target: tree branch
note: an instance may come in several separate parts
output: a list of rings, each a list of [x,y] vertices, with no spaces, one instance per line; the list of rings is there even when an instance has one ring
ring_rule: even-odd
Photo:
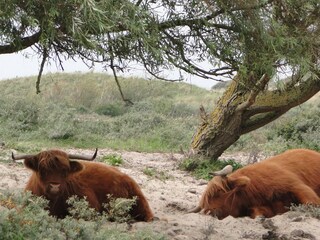
[[[208,25],[208,21],[214,18],[215,17],[214,14],[201,18],[187,19],[180,19],[162,22],[163,23],[159,23],[158,28],[161,31],[176,27],[180,27],[187,26],[191,28],[195,25],[207,26]],[[209,23],[210,27],[211,27],[228,30],[235,32],[238,32],[238,29],[228,25],[224,24],[218,24],[209,22],[211,23]]]
[[[249,106],[253,105],[255,101],[257,96],[264,88],[267,83],[268,83],[269,79],[266,74],[263,74],[263,75],[258,81],[254,88],[255,89],[252,89],[246,101],[242,103],[237,107],[236,111],[243,111],[249,107]]]
[[[122,99],[124,102],[130,105],[133,105],[133,102],[130,100],[125,98],[119,81],[118,78],[116,70],[114,63],[114,58],[112,46],[110,44],[109,48],[110,54],[110,68],[112,69],[114,77],[115,80],[119,91]],[[111,39],[109,33],[108,36],[109,40]]]
[[[39,31],[31,36],[22,38],[11,43],[11,44],[0,46],[0,54],[3,54],[14,53],[27,48],[33,45],[39,41],[42,31]]]
[[[243,124],[242,125],[240,129],[241,136],[243,134],[244,134],[248,133],[261,127],[269,123],[278,118],[289,110],[290,110],[290,108],[283,109],[276,111],[271,111],[267,113],[256,115],[254,119],[250,119]]]
[[[242,120],[241,130],[242,134],[247,133],[260,127],[274,120],[282,115],[292,108],[297,106],[307,101],[318,92],[320,91],[320,79],[315,80],[311,79],[306,82],[300,83],[300,85],[292,88],[287,91],[283,92],[275,91],[269,91],[258,98],[254,106],[248,107],[243,115]]]
[[[318,92],[320,91],[320,79],[315,80],[311,79],[309,81],[303,82],[298,85],[284,91],[274,90],[276,91],[267,91],[257,97],[255,104],[247,109],[246,116],[249,117],[253,116],[253,115],[269,111],[276,111],[280,109],[287,108],[292,108],[301,104],[308,100]]]
[[[36,86],[36,93],[39,94],[40,92],[40,83],[42,74],[44,67],[44,63],[45,65],[46,60],[48,57],[48,50],[45,46],[43,52],[43,58],[41,63],[40,68],[37,79]]]
[[[232,74],[235,70],[230,67],[226,66],[218,68],[219,69],[211,70],[207,71],[203,69],[198,67],[194,64],[185,56],[185,52],[183,48],[183,43],[179,42],[179,40],[177,40],[168,33],[165,30],[164,33],[167,37],[176,47],[177,48],[180,55],[181,59],[185,65],[186,66],[183,66],[176,61],[173,55],[172,59],[170,56],[172,55],[170,52],[166,51],[166,53],[168,57],[169,62],[174,65],[174,66],[183,70],[188,73],[190,73],[203,78],[205,79],[209,79],[216,80],[212,78],[207,75],[219,76],[223,76],[227,74]]]

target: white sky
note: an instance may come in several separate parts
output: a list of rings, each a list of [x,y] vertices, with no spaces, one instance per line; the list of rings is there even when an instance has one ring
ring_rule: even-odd
[[[24,52],[9,54],[0,54],[0,80],[9,79],[19,77],[35,76],[38,74],[39,68],[41,61],[36,55],[33,55],[26,51],[22,51]],[[63,63],[64,72],[93,72],[105,72],[100,64],[95,66],[97,67],[90,69],[80,60],[76,62],[72,60],[69,60]],[[215,81],[203,79],[189,75],[186,75],[186,82],[208,89],[209,89],[216,83]],[[43,74],[48,73],[63,72],[53,61],[48,64],[46,64],[44,69]],[[143,69],[135,71],[131,71],[123,76],[136,76],[140,77],[147,78],[147,75]],[[169,73],[171,78],[172,74],[178,77],[178,73]],[[111,74],[111,70],[107,73]]]

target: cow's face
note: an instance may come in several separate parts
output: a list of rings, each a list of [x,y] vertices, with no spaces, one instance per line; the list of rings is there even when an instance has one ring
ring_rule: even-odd
[[[59,169],[48,170],[46,169],[40,169],[39,174],[40,179],[44,187],[45,195],[49,197],[50,198],[54,198],[60,194],[58,193],[64,192],[64,189],[66,189],[66,182],[68,174],[68,171],[63,170]]]
[[[83,165],[76,161],[70,161],[66,153],[59,151],[45,151],[31,158],[26,158],[24,162],[26,166],[36,172],[39,179],[40,184],[45,196],[50,199],[55,198],[64,193],[67,186],[67,181],[70,174],[83,170]]]
[[[224,177],[216,176],[209,182],[207,187],[200,201],[200,207],[203,209],[204,213],[209,214],[215,216],[219,219],[222,219],[230,215],[236,217],[240,215],[240,212],[242,203],[241,196],[241,192],[246,185],[250,182],[250,179],[246,177],[240,177],[235,179],[230,177]]]

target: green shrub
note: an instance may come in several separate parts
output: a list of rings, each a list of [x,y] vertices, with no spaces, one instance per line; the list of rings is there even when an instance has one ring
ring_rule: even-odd
[[[192,157],[194,158],[187,158],[183,160],[180,164],[180,168],[183,170],[192,172],[197,178],[207,179],[208,180],[212,178],[212,177],[211,173],[215,171],[221,170],[223,168],[228,165],[232,165],[234,171],[242,167],[242,165],[234,160],[230,159],[225,161],[221,161],[217,160],[218,161],[212,161],[208,159],[196,157]]]
[[[104,204],[104,208],[107,209],[107,217],[109,221],[124,222],[126,222],[133,218],[130,215],[130,211],[135,204],[137,199],[135,198],[130,199],[122,198],[113,198],[111,194],[107,197],[109,198],[109,202],[106,204]]]
[[[163,171],[159,171],[154,168],[148,167],[147,167],[143,169],[143,173],[148,176],[151,177],[156,178],[162,181],[163,181],[167,180],[171,178],[168,174],[168,173]]]
[[[119,166],[123,164],[123,159],[120,155],[114,154],[111,154],[103,156],[102,161],[109,164],[110,165],[115,166]]]
[[[214,90],[219,90],[223,89],[223,90],[227,88],[231,83],[233,81],[222,81],[218,82],[214,85],[213,85],[211,89]]]
[[[106,203],[102,206],[107,210],[101,214],[94,209],[95,208],[90,208],[89,204],[85,198],[80,199],[79,197],[75,196],[68,198],[67,203],[71,206],[67,209],[70,215],[70,218],[81,219],[87,221],[115,221],[120,223],[129,221],[133,218],[130,215],[130,211],[132,208],[132,206],[136,204],[136,198],[131,199],[119,198],[113,198],[112,195],[107,195],[108,203]]]
[[[86,198],[80,198],[77,196],[72,196],[67,200],[68,206],[69,204],[68,211],[69,213],[71,218],[78,219],[82,219],[88,221],[93,220],[91,221],[96,221],[99,219],[100,215],[95,209],[90,207],[88,201],[86,201]]]
[[[318,141],[320,134],[320,107],[318,106],[305,104],[301,109],[292,109],[289,114],[276,122],[272,123],[267,135],[268,137],[269,144],[274,143],[283,145],[286,149],[295,148],[307,148],[316,150],[320,151],[320,142]]]
[[[49,112],[44,116],[41,117],[42,128],[44,132],[45,132],[48,139],[55,140],[62,140],[69,139],[75,136],[77,132],[77,125],[76,127],[77,122],[75,119],[75,111],[74,109],[70,109],[66,108],[65,110],[62,106],[54,106],[51,110],[51,112]],[[48,111],[50,111],[49,108]]]
[[[7,120],[8,124],[10,124],[10,129],[13,131],[27,131],[35,129],[39,123],[39,108],[35,102],[26,103],[23,99],[15,98],[9,98],[6,102],[3,101],[0,110],[0,118]]]
[[[99,106],[95,111],[97,114],[101,115],[110,116],[112,117],[119,116],[125,113],[126,110],[124,104],[116,103],[109,103],[111,104],[107,104]]]
[[[118,221],[127,220],[124,213],[129,211],[135,199],[126,201],[120,199],[109,204],[111,214],[101,214],[90,208],[85,200],[74,197],[69,199],[70,209],[71,215],[63,219],[58,219],[49,215],[44,209],[47,205],[47,201],[42,198],[34,196],[29,192],[14,192],[0,191],[0,207],[1,211],[0,218],[0,240],[35,239],[65,239],[74,240],[78,239],[82,240],[91,239],[131,240],[146,239],[166,239],[163,235],[142,229],[134,232],[128,232],[125,225],[113,224],[108,220]]]
[[[302,213],[303,213],[314,218],[316,218],[320,220],[320,207],[308,204],[302,204],[298,205],[292,205],[290,208],[290,210],[295,211]]]

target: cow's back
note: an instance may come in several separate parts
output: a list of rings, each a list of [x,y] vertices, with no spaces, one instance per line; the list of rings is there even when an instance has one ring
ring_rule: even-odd
[[[295,171],[297,168],[300,169],[309,169],[311,165],[315,167],[319,166],[320,162],[320,154],[319,152],[307,149],[291,149],[293,150],[288,150],[285,152],[281,154],[275,156],[261,162],[273,162],[277,164],[285,165],[288,169]]]
[[[312,150],[304,149],[292,149],[294,150],[289,150],[275,157],[270,161],[281,166],[285,170],[289,171],[293,173],[302,181],[306,184],[314,189],[320,197],[320,183],[319,179],[320,173],[320,153]]]
[[[82,187],[88,189],[92,193],[87,192],[86,195],[94,194],[98,200],[100,204],[104,203],[108,201],[107,196],[108,195],[115,198],[128,198],[137,197],[137,201],[136,204],[131,211],[132,214],[136,219],[146,221],[151,221],[153,218],[153,214],[147,201],[139,186],[134,179],[127,175],[128,174],[123,173],[116,168],[102,163],[81,161],[84,166],[84,170],[75,176],[76,180],[77,181],[81,182]]]
[[[123,173],[116,168],[102,163],[81,161],[81,162],[85,167],[83,171],[76,175],[77,181],[81,182],[82,185],[87,187],[91,189],[97,194],[101,195],[104,199],[106,194],[112,194],[116,197],[120,197],[128,195],[127,188],[121,188],[122,185],[131,182],[135,181],[127,175]],[[108,192],[111,188],[112,192]],[[115,186],[119,186],[116,188],[115,190]]]
[[[292,149],[294,150],[289,150],[281,154],[271,158],[265,161],[266,164],[273,164],[277,165],[282,168],[282,169],[293,173],[302,180],[307,183],[320,184],[318,180],[320,173],[320,153],[312,150],[304,149]]]
[[[320,172],[320,153],[315,151],[304,149],[293,149],[255,164],[249,165],[229,175],[234,177],[241,176],[248,176],[252,181],[252,185],[256,185],[260,191],[267,193],[269,188],[277,189],[277,188],[281,190],[294,184],[298,184],[301,182],[311,187],[320,197],[320,184],[319,180]]]
[[[315,176],[320,174],[320,153],[318,152],[306,149],[292,149],[294,150],[289,150],[281,154],[274,156],[255,164],[249,165],[244,168],[240,169],[241,174],[245,173],[249,171],[259,172],[260,170],[264,172],[269,169],[271,170],[276,167],[279,167],[280,170],[285,170],[300,175],[304,175]],[[270,174],[275,175],[271,172]]]

